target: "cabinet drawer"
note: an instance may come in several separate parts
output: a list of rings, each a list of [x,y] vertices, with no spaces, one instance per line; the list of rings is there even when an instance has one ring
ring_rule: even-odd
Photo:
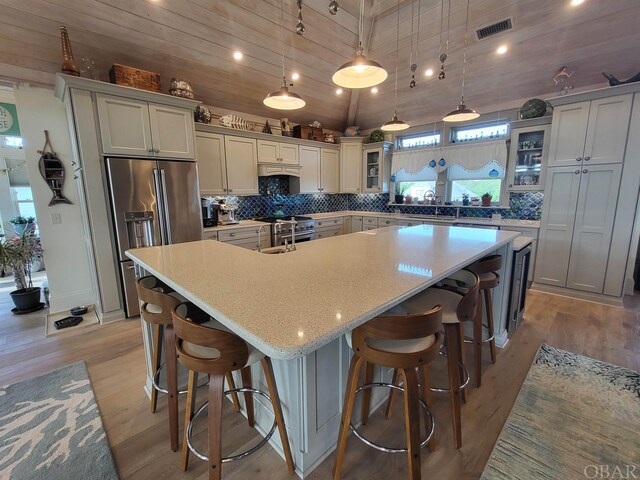
[[[393,225],[397,225],[397,220],[395,219],[383,218],[379,218],[378,217],[377,222],[378,227],[383,227]]]
[[[225,242],[236,241],[234,240],[254,238],[257,239],[257,236],[259,227],[252,227],[248,228],[242,228],[238,229],[218,231],[218,235],[219,241]],[[270,225],[262,228],[262,237],[270,237]]]
[[[342,228],[340,225],[339,227],[335,227],[325,228],[318,231],[316,231],[316,239],[328,238],[331,237],[338,236],[342,234]]]
[[[397,225],[404,226],[411,226],[422,225],[425,223],[424,222],[417,220],[398,220],[397,223]]]
[[[216,231],[210,232],[204,231],[203,235],[203,239],[206,240],[218,240],[218,232]]]
[[[243,248],[254,250],[258,250],[258,243],[257,238],[239,239],[227,242],[225,243]],[[271,246],[266,239],[265,241],[265,237],[262,237],[263,240],[261,244],[262,248],[267,248]]]
[[[330,219],[325,219],[316,221],[315,223],[316,229],[326,228],[327,227],[338,226],[338,225],[342,226],[344,222],[343,218],[328,218]]]
[[[369,226],[373,226],[377,227],[378,223],[378,222],[377,218],[373,217],[363,217],[363,224],[365,227]]]

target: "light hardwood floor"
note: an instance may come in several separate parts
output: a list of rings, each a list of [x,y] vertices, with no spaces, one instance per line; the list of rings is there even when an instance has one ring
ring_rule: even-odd
[[[0,384],[7,385],[83,359],[87,364],[99,407],[120,475],[124,479],[206,479],[206,464],[193,458],[187,473],[178,470],[179,453],[170,452],[166,418],[166,403],[161,400],[156,415],[149,412],[149,402],[142,389],[145,374],[140,325],[137,319],[104,326],[87,327],[77,332],[44,338],[44,312],[17,317],[10,314],[6,301],[0,300]],[[525,321],[512,338],[507,348],[499,352],[497,365],[490,365],[486,351],[482,389],[469,388],[468,399],[462,410],[463,447],[459,450],[452,448],[448,398],[445,394],[434,394],[437,449],[432,453],[422,450],[423,478],[464,480],[478,478],[514,401],[537,349],[541,342],[640,371],[640,301],[630,296],[626,309],[619,309],[530,291]],[[401,479],[407,477],[406,456],[384,454],[368,448],[351,436],[348,442],[343,476],[344,480]],[[254,478],[262,480],[289,479],[285,463],[269,446],[252,456],[223,467],[224,478],[231,480]],[[391,420],[383,420],[378,412],[373,415],[367,427],[370,435],[389,444],[402,445],[403,433],[401,402],[395,401],[396,410]],[[247,427],[243,417],[232,412],[229,403],[225,417],[223,454],[235,451],[249,441],[255,441],[255,433]],[[333,462],[333,454],[311,475],[312,479],[330,479]],[[432,382],[441,382],[444,378],[437,371]],[[206,390],[200,390],[199,403]]]

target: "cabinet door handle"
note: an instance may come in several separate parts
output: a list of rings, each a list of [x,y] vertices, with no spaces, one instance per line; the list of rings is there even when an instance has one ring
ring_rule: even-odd
[[[228,192],[232,192],[233,190],[232,189],[228,189]]]
[[[229,236],[231,237],[233,237],[237,234],[233,233],[230,233]]]
[[[582,157],[577,157],[576,160],[577,162],[581,162],[582,161]]]
[[[158,149],[154,149],[154,152],[158,154],[160,153],[160,150]]]
[[[584,161],[588,161],[592,158],[590,156],[586,156],[585,158],[584,156]]]
[[[149,148],[148,147],[147,152],[152,153],[155,151],[151,148]]]
[[[575,174],[579,174],[580,172],[580,171],[578,168],[576,171],[575,169]]]
[[[510,189],[512,186],[513,188],[513,184],[509,184]]]
[[[584,174],[588,173],[588,169],[583,169],[583,173],[586,173]]]

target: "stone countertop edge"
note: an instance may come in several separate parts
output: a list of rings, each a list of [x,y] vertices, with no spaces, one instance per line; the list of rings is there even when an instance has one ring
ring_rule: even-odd
[[[271,358],[282,360],[290,360],[300,358],[318,349],[396,305],[431,286],[451,274],[509,243],[521,235],[517,232],[505,232],[505,238],[495,243],[481,252],[453,265],[438,275],[434,276],[387,302],[381,304],[376,308],[342,323],[334,329],[323,334],[317,334],[304,342],[293,346],[282,346],[265,342],[262,338],[247,330],[228,317],[211,305],[206,303],[191,292],[187,291],[172,280],[136,256],[134,251],[126,250],[126,255],[140,265],[148,272],[154,275],[197,306],[219,321],[249,343]],[[256,260],[262,257],[271,258],[273,256],[243,250],[243,253],[252,253],[256,255]],[[162,247],[149,247],[154,249],[175,247],[173,245]],[[385,229],[397,229],[402,228],[390,226]],[[313,246],[313,242],[304,247]],[[336,240],[340,237],[325,240]],[[354,235],[361,234],[365,232],[358,232]],[[228,248],[239,248],[231,246]],[[291,328],[296,328],[292,324]]]

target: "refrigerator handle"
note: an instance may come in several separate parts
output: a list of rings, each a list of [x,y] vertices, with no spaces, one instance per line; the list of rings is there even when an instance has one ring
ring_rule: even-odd
[[[166,240],[166,233],[164,217],[164,212],[160,212],[160,205],[165,205],[164,203],[163,192],[161,187],[158,169],[154,167],[153,171],[155,188],[156,188],[156,194],[158,209],[158,216],[159,226],[161,241],[161,245],[165,245],[169,243]]]
[[[163,213],[166,230],[165,234],[167,239],[167,244],[172,244],[171,233],[170,215],[168,205],[167,192],[166,183],[165,170],[160,168],[160,174],[162,186],[162,196],[163,198],[162,203],[164,212]]]

